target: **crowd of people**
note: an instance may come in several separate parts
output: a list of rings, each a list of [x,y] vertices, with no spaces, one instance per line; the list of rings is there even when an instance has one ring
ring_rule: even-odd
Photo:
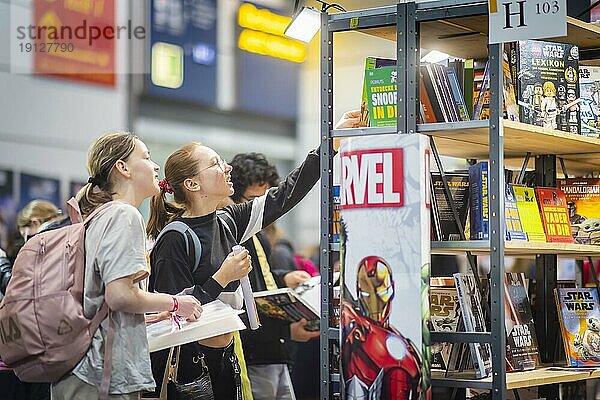
[[[85,316],[91,319],[105,302],[110,312],[95,333],[88,351],[69,374],[52,383],[23,383],[13,374],[9,365],[0,364],[0,382],[10,399],[99,399],[108,336],[114,334],[108,398],[129,399],[151,397],[176,398],[175,391],[160,392],[170,351],[149,353],[146,335],[146,324],[175,314],[192,321],[202,317],[202,305],[218,299],[239,310],[243,305],[239,279],[248,276],[255,291],[298,286],[312,275],[296,261],[292,245],[282,237],[274,222],[299,203],[319,179],[319,149],[309,152],[303,163],[280,180],[275,167],[260,153],[239,154],[228,163],[209,147],[198,143],[187,144],[170,155],[165,162],[163,179],[159,179],[159,166],[153,162],[145,143],[132,133],[120,132],[101,136],[91,146],[88,155],[89,180],[76,197],[83,218],[105,205],[85,229],[85,273],[82,305]],[[294,343],[318,338],[319,333],[305,330],[306,320],[290,323],[262,317],[260,329],[222,335],[182,345],[179,354],[178,384],[193,384],[207,369],[210,378],[198,394],[198,399],[296,399],[290,371],[294,360]],[[69,224],[69,218],[49,202],[36,200],[25,207],[18,215],[18,228],[25,241],[43,231],[57,229]],[[0,249],[0,295],[10,291],[11,262]],[[161,230],[171,221],[181,221],[191,229],[184,235],[171,230],[160,236]],[[147,228],[139,209],[141,203],[151,197],[150,217]],[[346,113],[337,128],[352,127],[358,123],[358,115]],[[201,245],[199,258],[188,245],[189,235],[196,235]],[[242,243],[244,250],[238,254],[232,253],[232,246]],[[150,250],[147,244],[158,238]],[[319,387],[315,378],[315,393]]]

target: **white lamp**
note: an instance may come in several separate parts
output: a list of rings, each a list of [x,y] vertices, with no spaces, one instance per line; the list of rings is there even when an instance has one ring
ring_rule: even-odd
[[[290,24],[286,29],[284,33],[288,37],[302,41],[308,44],[321,27],[321,12],[311,7],[302,7],[302,9],[292,20]]]

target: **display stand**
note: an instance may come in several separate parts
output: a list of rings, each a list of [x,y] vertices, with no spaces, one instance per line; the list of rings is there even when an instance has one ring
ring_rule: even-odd
[[[599,255],[600,247],[573,244],[515,243],[504,241],[504,192],[503,171],[505,166],[520,167],[535,164],[537,186],[555,186],[557,158],[572,175],[600,170],[600,140],[502,120],[502,45],[487,45],[487,1],[439,0],[416,4],[409,2],[391,6],[322,16],[321,37],[321,220],[320,253],[322,306],[320,348],[320,374],[321,400],[332,399],[338,395],[340,375],[332,372],[336,367],[331,352],[334,343],[340,340],[339,329],[330,327],[330,318],[333,314],[331,253],[340,249],[331,242],[332,222],[332,137],[360,136],[378,134],[424,134],[429,136],[441,155],[490,161],[490,241],[432,242],[432,254],[485,254],[490,256],[490,296],[492,300],[489,309],[491,325],[491,333],[431,333],[432,342],[489,342],[492,348],[492,376],[486,379],[450,378],[434,373],[431,380],[433,386],[490,388],[493,399],[506,399],[507,390],[540,385],[540,396],[549,400],[558,399],[558,383],[600,377],[600,371],[593,369],[589,371],[545,368],[524,372],[506,374],[505,358],[504,295],[504,255],[535,258],[537,267],[536,327],[542,363],[554,363],[559,329],[553,291],[556,286],[556,257],[582,258]],[[397,95],[398,119],[396,128],[333,129],[333,57],[334,33],[353,30],[397,42],[398,90]],[[420,46],[445,52],[453,56],[466,58],[489,57],[491,71],[490,94],[490,120],[417,125]],[[598,58],[600,43],[600,28],[568,17],[568,36],[548,40],[577,44],[580,49],[580,60]],[[580,62],[589,65],[599,64],[598,60]]]

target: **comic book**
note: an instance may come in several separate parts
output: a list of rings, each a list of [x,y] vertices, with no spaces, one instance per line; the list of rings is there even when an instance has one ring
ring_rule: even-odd
[[[508,184],[512,188],[519,213],[523,230],[527,235],[528,241],[535,242],[546,242],[546,237],[543,225],[541,219],[540,212],[535,195],[534,189],[529,187],[512,184]]]
[[[297,322],[303,318],[308,321],[306,329],[312,331],[318,331],[320,328],[320,276],[315,276],[294,289],[288,288],[283,288],[257,292],[253,293],[256,304],[260,313],[270,317],[293,322]]]
[[[567,202],[564,194],[561,190],[554,188],[536,187],[535,191],[546,236],[548,242],[556,242],[573,243],[573,241],[567,208]]]
[[[600,137],[600,66],[580,66],[580,95],[581,101],[580,106],[581,128],[581,134],[587,136],[596,137]]]
[[[597,288],[556,288],[554,293],[557,306],[567,364],[576,367],[600,367],[600,314]]]
[[[580,133],[580,113],[578,61],[579,57],[577,46],[566,44],[528,40],[516,42],[511,45],[511,59],[513,74],[515,76],[517,99],[519,110],[520,121],[550,129],[556,129],[576,134]]]
[[[565,195],[571,228],[572,233],[575,243],[600,245],[600,179],[596,178],[571,178],[557,180],[557,188],[563,191]]]
[[[455,280],[461,312],[465,332],[487,332],[483,313],[481,296],[477,288],[473,274],[457,273],[453,275]],[[491,349],[489,343],[469,343],[468,345],[470,350],[472,363],[475,370],[475,374],[477,378],[487,377],[491,372]]]
[[[432,285],[430,289],[430,314],[432,330],[435,332],[456,332],[460,313],[460,306],[457,291],[452,280],[452,286],[436,286]],[[433,343],[431,347],[432,368],[446,370],[448,367],[452,344],[443,342],[445,343]]]
[[[507,344],[506,353],[506,365],[507,371],[527,370],[534,369],[540,365],[540,359],[531,307],[528,297],[525,282],[524,274],[520,273],[506,273],[506,278],[504,287],[505,293],[505,323]]]

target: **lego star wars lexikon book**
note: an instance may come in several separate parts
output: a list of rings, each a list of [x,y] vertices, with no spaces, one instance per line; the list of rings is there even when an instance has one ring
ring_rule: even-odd
[[[578,47],[573,45],[539,41],[528,40],[518,42],[511,46],[511,71],[516,84],[517,100],[519,107],[519,118],[521,122],[576,134],[580,134],[580,107],[578,62],[579,58]]]

